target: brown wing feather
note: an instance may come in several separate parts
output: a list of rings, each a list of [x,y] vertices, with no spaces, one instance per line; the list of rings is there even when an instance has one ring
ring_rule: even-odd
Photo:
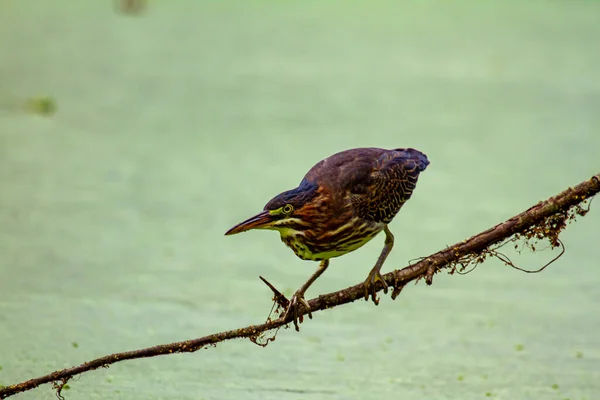
[[[416,186],[419,175],[427,166],[429,162],[424,154],[412,149],[398,149],[384,152],[372,161],[370,171],[366,176],[355,175],[359,179],[354,181],[350,188],[350,200],[357,216],[375,222],[390,223],[407,200],[409,200]]]
[[[419,151],[414,149],[398,149],[390,150],[375,148],[358,148],[335,154],[318,163],[307,173],[306,178],[328,188],[332,196],[337,198],[339,205],[345,204],[351,207],[356,216],[375,222],[389,223],[398,212],[404,203],[410,198],[417,183],[419,173],[423,171],[429,163],[427,157]]]

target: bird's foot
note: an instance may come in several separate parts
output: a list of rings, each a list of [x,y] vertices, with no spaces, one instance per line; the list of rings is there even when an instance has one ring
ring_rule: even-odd
[[[298,290],[292,297],[289,302],[289,304],[283,318],[286,319],[291,315],[293,316],[293,320],[294,326],[296,331],[299,331],[299,325],[303,320],[303,316],[300,312],[300,306],[305,307],[308,312],[308,317],[312,320],[312,314],[308,303],[304,297],[304,293]]]
[[[370,295],[375,306],[379,304],[379,300],[377,297],[375,289],[378,281],[382,284],[384,289],[384,293],[387,294],[388,290],[388,285],[383,278],[379,270],[374,268],[369,274],[367,278],[364,283],[365,287],[365,300],[368,301]]]

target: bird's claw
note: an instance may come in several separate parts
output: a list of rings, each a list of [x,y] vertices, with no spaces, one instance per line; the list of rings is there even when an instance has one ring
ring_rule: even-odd
[[[388,285],[383,278],[381,274],[378,270],[374,269],[370,273],[364,283],[365,289],[365,300],[368,301],[370,295],[375,306],[379,304],[379,300],[377,297],[375,289],[377,282],[381,282],[383,286],[383,290],[386,295],[388,292]]]
[[[288,318],[291,315],[293,315],[293,320],[294,326],[296,331],[299,331],[299,323],[303,323],[303,316],[300,314],[299,316],[299,310],[300,304],[306,308],[309,318],[312,319],[312,315],[309,304],[305,299],[303,293],[296,292],[292,297],[289,302],[288,307],[283,317],[284,320]]]

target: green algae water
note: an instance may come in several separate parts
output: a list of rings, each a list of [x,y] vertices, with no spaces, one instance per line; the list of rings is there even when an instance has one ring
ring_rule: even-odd
[[[390,226],[397,242],[382,271],[393,270],[485,229],[600,171],[600,3],[591,1],[389,2],[149,1],[140,15],[117,13],[112,1],[25,0],[0,3],[0,128],[0,384],[11,384],[111,353],[191,338],[264,321],[272,305],[270,290],[257,278],[260,274],[289,294],[303,283],[318,265],[297,259],[273,231],[223,237],[227,228],[258,211],[277,193],[295,187],[312,164],[340,150],[355,147],[415,147],[425,152],[431,161],[414,194]],[[466,276],[436,275],[433,286],[409,285],[395,301],[385,296],[378,307],[363,301],[319,313],[302,325],[300,333],[281,329],[275,342],[263,349],[243,339],[194,353],[125,362],[75,378],[63,394],[68,399],[405,399],[597,399],[600,392],[600,278],[599,259],[600,203],[592,203],[591,212],[563,232],[567,254],[541,274],[523,274],[491,259]],[[307,293],[307,299],[363,281],[384,245],[381,235],[359,250],[336,260]],[[509,255],[519,266],[535,270],[556,255],[549,251]],[[52,389],[46,384],[15,399],[55,399]],[[52,114],[47,107],[22,107],[29,99],[53,99]]]

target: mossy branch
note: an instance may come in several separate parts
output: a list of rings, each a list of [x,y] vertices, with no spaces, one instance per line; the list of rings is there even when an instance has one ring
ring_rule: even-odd
[[[432,284],[433,275],[443,269],[448,269],[450,273],[457,272],[464,272],[467,266],[474,266],[482,262],[489,256],[494,256],[514,267],[511,261],[497,250],[504,245],[521,239],[534,251],[534,241],[548,240],[552,247],[563,246],[558,235],[575,216],[584,216],[589,211],[581,206],[600,191],[600,173],[590,179],[570,188],[487,230],[427,257],[414,264],[384,275],[385,281],[394,288],[392,298],[396,297],[407,283],[424,278],[428,285]],[[248,338],[254,343],[265,347],[274,337],[263,337],[265,333],[279,328],[291,322],[291,316],[285,320],[281,318],[270,320],[265,323],[213,334],[204,337],[109,355],[69,368],[53,372],[49,374],[12,385],[0,388],[0,400],[47,383],[53,383],[58,397],[62,398],[61,391],[67,381],[77,375],[100,368],[106,368],[115,363],[126,360],[145,358],[175,353],[194,352],[211,345],[231,339]],[[312,313],[355,301],[364,297],[364,285],[360,284],[332,293],[321,295],[309,301]],[[282,307],[288,300],[272,286],[265,281],[274,293],[276,302]],[[383,290],[380,283],[376,291]],[[302,310],[302,315],[306,314],[307,310]]]

